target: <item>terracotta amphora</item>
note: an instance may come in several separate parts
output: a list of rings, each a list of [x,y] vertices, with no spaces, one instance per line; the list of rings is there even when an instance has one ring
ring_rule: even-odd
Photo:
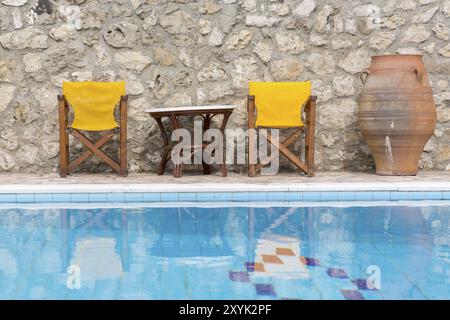
[[[419,161],[425,145],[435,130],[436,122],[436,109],[428,76],[425,70],[422,55],[381,55],[372,57],[372,62],[370,68],[362,73],[361,77],[364,84],[364,88],[359,99],[359,108],[358,121],[363,135],[374,158],[376,166],[376,173],[382,175],[416,175]]]

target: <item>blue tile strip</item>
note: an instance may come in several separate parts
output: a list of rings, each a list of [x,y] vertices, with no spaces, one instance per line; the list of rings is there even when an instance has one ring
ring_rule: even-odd
[[[124,193],[109,193],[108,192],[107,197],[108,202],[113,203],[117,203],[124,202],[125,200],[125,198]]]
[[[230,192],[215,192],[214,195],[214,200],[217,201],[232,201],[233,197],[233,194]]]
[[[268,192],[267,197],[268,201],[285,201],[285,194],[288,192]]]
[[[303,192],[303,201],[320,201],[320,193],[318,192]]]
[[[173,202],[178,201],[178,193],[176,192],[172,192],[174,193],[161,193],[161,201],[164,202]]]
[[[157,202],[161,201],[161,193],[143,193],[142,198],[143,198],[143,202]]]
[[[197,194],[195,193],[191,193],[183,192],[178,194],[178,200],[181,201],[196,201],[197,197]]]
[[[143,200],[143,194],[141,193],[125,193],[124,196],[125,202],[130,203],[142,202]]]
[[[35,194],[18,194],[16,195],[17,201],[17,203],[34,203],[35,201]]]
[[[52,194],[35,194],[34,197],[34,202],[37,203],[51,203],[53,201],[53,197]]]
[[[16,203],[17,201],[17,195],[15,194],[0,194],[0,203]]]
[[[89,194],[89,202],[92,203],[104,203],[108,202],[108,197],[107,193],[93,193]]]
[[[21,204],[34,203],[129,203],[152,202],[225,202],[229,201],[236,202],[268,201],[283,202],[287,201],[292,202],[319,202],[352,201],[412,201],[435,200],[450,200],[450,191],[320,191],[308,191],[302,192],[295,191],[291,192],[160,192],[148,192],[144,193],[134,192],[87,193],[20,193],[0,194],[0,203],[17,203]]]
[[[66,193],[55,193],[57,194],[52,194],[53,203],[70,203],[71,201],[71,199],[70,194]]]

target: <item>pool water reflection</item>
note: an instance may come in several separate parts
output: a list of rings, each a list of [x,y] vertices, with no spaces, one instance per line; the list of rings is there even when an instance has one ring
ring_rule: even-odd
[[[449,299],[450,276],[449,255],[450,207],[443,206],[425,207],[398,207],[352,207],[344,208],[322,207],[294,208],[166,208],[118,209],[0,209],[0,299]]]

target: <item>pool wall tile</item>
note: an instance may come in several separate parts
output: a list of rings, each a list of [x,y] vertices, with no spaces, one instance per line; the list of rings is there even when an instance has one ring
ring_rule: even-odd
[[[303,192],[303,201],[319,201],[320,199],[320,193],[318,192]]]
[[[285,192],[268,192],[267,195],[267,199],[270,201],[284,201],[285,199]]]
[[[338,192],[338,200],[341,201],[352,201],[356,200],[356,193],[352,191],[341,191],[343,192]]]
[[[390,200],[396,201],[403,200],[407,200],[407,198],[408,192],[402,191],[391,191],[390,196]]]
[[[107,202],[107,193],[90,193],[89,196],[89,202],[96,202],[98,203]]]
[[[164,202],[178,201],[178,193],[176,192],[171,192],[169,193],[161,193],[161,201]]]
[[[143,196],[142,198],[142,193],[130,192],[128,192],[124,194],[124,198],[125,202],[129,203],[132,202],[142,202]]]
[[[248,201],[250,198],[250,193],[248,192],[234,192],[232,195],[232,200],[235,201]]]
[[[450,200],[450,191],[334,191],[310,191],[264,192],[260,191],[250,192],[232,192],[221,191],[217,192],[142,192],[78,193],[10,193],[0,194],[0,203],[110,203],[128,203],[151,202],[175,202],[179,201],[190,202],[222,202],[233,201],[237,202],[264,201],[316,202],[353,201],[411,201],[434,200]]]
[[[251,192],[250,195],[250,201],[267,201],[268,199],[268,193],[266,192]]]
[[[34,201],[36,203],[51,203],[53,202],[53,198],[51,193],[46,193],[48,194],[43,193],[45,194],[35,194]]]
[[[201,193],[197,193],[197,201],[204,201],[208,202],[210,201],[214,201],[214,193],[210,192],[199,192]]]
[[[31,194],[31,193],[29,194],[17,194],[16,200],[17,198],[17,203],[34,203],[35,201],[35,194]]]
[[[147,192],[142,194],[142,198],[144,202],[157,202],[161,201],[161,193],[156,192],[154,193],[149,193]]]
[[[365,192],[355,192],[355,200],[360,201],[372,201],[373,199],[373,192],[363,191]]]
[[[425,198],[425,200],[441,200],[443,199],[443,195],[442,191],[432,191],[428,192],[424,192]]]
[[[303,201],[303,193],[301,192],[286,192],[285,195],[285,200],[288,201]]]
[[[17,201],[17,195],[15,194],[0,194],[0,203],[16,203]]]
[[[69,193],[56,193],[52,194],[52,202],[57,203],[68,203],[71,201],[71,197]]]
[[[407,199],[410,200],[422,200],[426,197],[425,196],[424,192],[412,191],[407,193]]]
[[[337,201],[338,199],[338,192],[328,191],[324,192],[320,192],[320,200],[323,201]]]
[[[373,200],[378,201],[389,201],[391,196],[391,192],[389,191],[374,191],[372,194]]]
[[[196,193],[184,192],[180,192],[178,195],[178,200],[181,201],[196,201],[197,199],[197,195]]]
[[[124,193],[118,192],[111,192],[113,193],[108,193],[107,196],[108,202],[118,203],[126,201],[125,200],[125,198]]]
[[[214,194],[214,200],[219,201],[232,201],[232,193],[230,192],[217,192],[215,193]]]
[[[71,197],[71,202],[80,203],[84,203],[89,202],[89,194],[87,193],[73,193],[69,196]]]

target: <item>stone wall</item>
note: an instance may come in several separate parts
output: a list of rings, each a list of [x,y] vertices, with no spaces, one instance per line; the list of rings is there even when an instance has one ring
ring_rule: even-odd
[[[147,107],[199,104],[234,103],[240,106],[233,116],[229,127],[246,127],[245,97],[248,80],[299,81],[313,79],[313,89],[319,98],[316,158],[318,170],[373,170],[373,161],[357,126],[357,98],[362,86],[358,73],[369,66],[371,55],[385,53],[423,53],[427,69],[430,74],[438,112],[438,124],[434,135],[426,147],[421,162],[421,168],[428,170],[450,170],[450,87],[450,46],[449,42],[450,0],[387,0],[359,1],[339,0],[330,1],[314,0],[62,0],[0,0],[0,171],[45,173],[58,171],[58,150],[57,95],[61,90],[62,80],[126,80],[130,97],[129,134],[129,167],[132,172],[155,171],[160,157],[162,142],[157,126],[143,111]],[[93,157],[84,167],[96,170],[105,168]],[[80,145],[72,141],[74,155],[82,150]]]

